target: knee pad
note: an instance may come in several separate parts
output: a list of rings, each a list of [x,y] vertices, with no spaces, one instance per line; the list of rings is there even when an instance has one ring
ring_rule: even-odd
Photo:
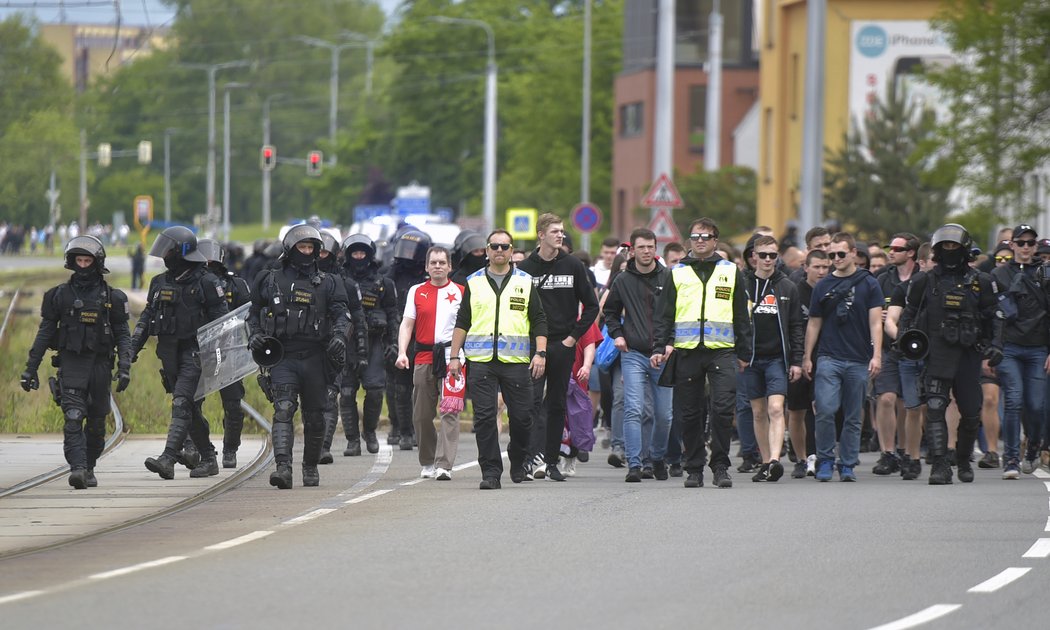
[[[948,407],[948,400],[946,397],[939,395],[927,395],[927,401],[928,410],[932,412],[942,412]]]
[[[291,424],[293,418],[298,406],[293,400],[283,399],[277,399],[274,404],[275,409],[274,420],[275,423],[284,423]]]
[[[69,407],[64,410],[64,418],[67,423],[77,423],[79,429],[79,424],[83,421],[85,414],[83,410],[77,407]]]

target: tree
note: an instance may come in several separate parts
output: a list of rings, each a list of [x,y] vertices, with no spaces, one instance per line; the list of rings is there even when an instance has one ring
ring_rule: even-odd
[[[48,225],[50,204],[45,196],[51,172],[55,170],[60,191],[59,204],[65,209],[63,218],[67,221],[76,217],[79,209],[77,159],[79,149],[76,130],[66,113],[52,109],[44,109],[35,112],[20,120],[10,124],[0,141],[0,211],[0,217],[15,223],[41,226]]]
[[[695,172],[687,175],[676,174],[675,181],[685,206],[673,212],[673,217],[683,236],[687,234],[689,223],[702,216],[714,219],[724,240],[729,240],[731,236],[753,230],[755,211],[757,204],[757,178],[754,171],[747,167],[729,166],[712,172],[706,171],[701,164]]]
[[[950,209],[949,197],[953,184],[952,167],[945,167],[940,156],[924,149],[937,132],[935,113],[909,98],[905,90],[899,90],[892,80],[888,84],[886,101],[873,103],[871,114],[862,121],[855,120],[841,148],[828,156],[825,177],[824,205],[826,213],[865,237],[885,241],[895,232],[906,231],[921,235],[931,233],[942,224]]]
[[[60,74],[62,60],[59,54],[34,33],[35,24],[24,20],[21,15],[16,14],[0,22],[0,115],[0,135],[14,122],[27,118],[34,112],[46,109],[60,109],[70,102],[72,91]]]
[[[928,73],[928,79],[943,92],[950,107],[950,116],[944,123],[937,141],[930,151],[950,155],[959,169],[959,182],[969,194],[971,208],[1009,223],[1032,216],[1037,209],[1025,193],[1029,190],[1033,171],[1047,163],[1050,153],[1050,70],[1046,56],[1050,43],[1050,6],[1040,0],[960,0],[945,4],[933,24],[944,33],[949,45],[964,62]]]

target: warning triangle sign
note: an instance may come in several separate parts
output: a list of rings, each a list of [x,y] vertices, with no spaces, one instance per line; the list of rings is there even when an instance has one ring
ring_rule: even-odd
[[[657,243],[681,242],[681,235],[668,210],[664,208],[660,208],[653,217],[648,226],[656,236]]]
[[[647,193],[641,204],[644,207],[657,208],[679,208],[683,207],[681,196],[667,174],[663,172]]]

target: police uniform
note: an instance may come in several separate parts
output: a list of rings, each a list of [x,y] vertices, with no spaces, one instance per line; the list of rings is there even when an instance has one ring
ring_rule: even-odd
[[[348,446],[344,451],[345,456],[359,455],[362,430],[368,453],[378,453],[379,445],[375,434],[381,411],[387,379],[385,364],[385,352],[395,341],[399,323],[396,292],[393,282],[379,273],[375,257],[375,247],[371,239],[361,234],[348,236],[342,244],[344,255],[342,275],[346,280],[356,283],[366,324],[363,328],[365,334],[350,350],[341,378],[339,409]],[[359,414],[356,400],[358,389],[363,387],[365,391],[363,411]],[[354,259],[351,255],[354,250],[365,251],[365,259]],[[400,434],[392,419],[391,434]]]
[[[199,327],[228,313],[225,292],[216,276],[207,269],[205,257],[198,251],[196,238],[188,228],[179,226],[166,229],[156,240],[149,255],[163,258],[167,271],[152,278],[147,295],[147,303],[138,321],[132,339],[133,360],[151,335],[157,337],[157,355],[162,362],[161,377],[166,391],[172,395],[171,421],[163,454],[156,458],[147,458],[146,468],[166,479],[174,478],[173,465],[188,433],[201,455],[200,463],[190,472],[192,477],[204,477],[218,473],[214,446],[210,443],[209,425],[202,411],[202,401],[193,401],[201,374],[197,333]]]
[[[675,267],[671,273],[671,281],[659,297],[654,345],[654,352],[661,354],[668,344],[675,348],[661,377],[660,385],[673,386],[675,403],[682,411],[682,431],[686,452],[686,487],[703,486],[703,470],[707,457],[704,435],[707,421],[704,415],[705,406],[710,408],[711,428],[711,466],[718,487],[731,487],[732,482],[728,472],[730,436],[736,399],[737,360],[749,361],[752,331],[742,272],[732,263],[714,254],[705,260],[690,260]],[[710,405],[705,405],[704,381],[710,381]]]
[[[969,267],[970,238],[966,230],[954,223],[938,228],[932,237],[934,267],[931,271],[917,274],[911,281],[901,322],[899,340],[909,329],[918,329],[928,336],[929,349],[923,381],[927,409],[925,426],[931,464],[930,485],[952,484],[951,462],[947,460],[948,431],[945,416],[950,390],[954,396],[961,415],[956,443],[955,463],[960,481],[971,482],[974,478],[970,459],[980,425],[982,397],[979,381],[982,359],[987,357],[992,367],[1002,359],[1002,319],[998,310],[994,282],[990,276]],[[943,249],[944,242],[954,242],[960,246],[952,250]]]
[[[57,351],[51,362],[60,369],[51,382],[52,393],[64,414],[64,453],[71,470],[69,484],[77,489],[98,486],[93,469],[104,448],[105,420],[110,411],[110,382],[115,359],[118,367],[118,393],[128,386],[131,360],[128,301],[124,292],[112,288],[103,280],[105,253],[101,242],[93,236],[77,236],[66,245],[66,268],[74,270],[70,280],[47,291],[41,303],[41,320],[22,378],[22,387],[27,391],[38,388],[37,371],[47,349]],[[94,257],[92,265],[84,270],[74,262],[77,255]]]
[[[294,438],[293,418],[298,407],[302,407],[304,442],[302,469],[304,486],[319,485],[317,468],[325,434],[324,414],[330,370],[341,369],[346,349],[347,332],[350,322],[344,286],[334,276],[318,270],[316,264],[321,244],[320,233],[311,225],[299,225],[292,228],[285,237],[281,267],[257,275],[248,318],[250,348],[255,351],[264,345],[266,337],[276,338],[283,346],[283,359],[269,370],[271,396],[274,406],[272,440],[277,469],[270,477],[270,484],[281,489],[292,488],[292,450]],[[313,252],[309,254],[299,251],[297,245],[304,242],[313,244]]]

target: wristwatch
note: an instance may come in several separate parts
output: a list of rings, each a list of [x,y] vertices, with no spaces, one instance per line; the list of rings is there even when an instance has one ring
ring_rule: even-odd
[[[545,351],[539,351],[535,354],[539,357],[545,359],[547,358],[547,352]]]

